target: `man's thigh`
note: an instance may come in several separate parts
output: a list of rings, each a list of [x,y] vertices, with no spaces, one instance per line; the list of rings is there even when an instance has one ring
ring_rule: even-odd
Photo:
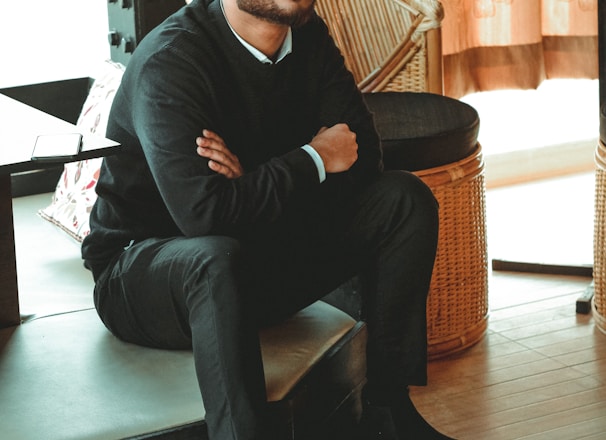
[[[415,258],[420,249],[412,249],[411,254],[405,258],[400,250],[392,248],[426,225],[432,222],[436,204],[430,189],[416,177],[408,172],[385,172],[366,187],[339,199],[320,199],[301,208],[300,212],[290,213],[270,228],[264,230],[247,242],[244,249],[245,263],[244,287],[249,295],[257,298],[257,316],[270,321],[296,311],[331,292],[356,275],[377,276],[379,269],[379,258],[391,258],[394,266]],[[428,238],[427,243],[428,252],[433,254],[435,245]]]
[[[273,225],[259,229],[256,235],[243,241],[242,288],[246,296],[253,299],[252,309],[263,326],[285,318],[328,294],[353,277],[361,270],[367,255],[360,248],[360,243],[356,243],[348,238],[348,221],[342,222],[340,218],[350,218],[340,207],[331,207],[329,211],[318,212],[315,206],[305,206],[298,216],[285,216]]]
[[[191,348],[191,335],[188,312],[187,295],[209,280],[201,277],[225,277],[226,281],[217,283],[227,288],[231,279],[235,285],[235,275],[228,273],[231,269],[212,269],[220,266],[237,267],[239,255],[239,242],[227,237],[211,237],[181,238],[148,239],[133,245],[122,253],[118,259],[98,281],[95,290],[95,303],[100,316],[107,327],[119,337],[130,342],[153,347],[181,349]],[[215,262],[217,254],[223,259],[234,259],[234,264],[220,265]]]

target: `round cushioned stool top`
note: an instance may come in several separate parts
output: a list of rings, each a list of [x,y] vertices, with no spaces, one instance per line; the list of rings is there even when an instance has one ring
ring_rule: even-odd
[[[459,161],[469,156],[476,149],[479,130],[479,117],[476,109],[461,101],[437,94],[413,92],[378,92],[364,95],[364,100],[374,116],[376,127],[382,141],[385,169],[398,169],[410,171],[416,171],[440,166]]]

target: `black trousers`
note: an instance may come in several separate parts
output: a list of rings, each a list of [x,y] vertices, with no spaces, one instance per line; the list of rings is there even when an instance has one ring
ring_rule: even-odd
[[[363,280],[362,314],[370,329],[367,352],[369,393],[377,400],[389,400],[393,394],[404,392],[407,385],[424,385],[426,381],[426,300],[436,251],[438,225],[437,204],[429,188],[410,173],[395,171],[385,173],[362,192],[352,197],[340,197],[329,192],[310,196],[271,225],[257,228],[248,237],[239,239],[225,236],[184,237],[144,240],[126,249],[98,279],[95,290],[95,302],[99,315],[110,331],[123,340],[151,347],[179,349],[192,347],[210,438],[219,440],[263,438],[266,402],[264,378],[258,336],[258,328],[281,320],[324,296],[356,274]]]

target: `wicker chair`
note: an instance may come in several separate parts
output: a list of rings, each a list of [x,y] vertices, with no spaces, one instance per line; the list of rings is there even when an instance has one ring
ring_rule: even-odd
[[[438,0],[319,0],[316,7],[318,14],[325,19],[332,35],[345,57],[346,64],[354,75],[360,89],[364,92],[393,91],[409,91],[443,93],[440,24],[443,17],[443,8]]]
[[[324,18],[334,39],[375,117],[378,131],[382,139],[386,169],[404,169],[415,173],[429,185],[440,204],[440,231],[437,256],[428,299],[428,350],[430,359],[441,357],[469,347],[480,340],[487,330],[488,314],[488,272],[486,240],[484,162],[477,138],[480,122],[476,111],[462,102],[442,96],[442,73],[440,27],[443,11],[441,3],[436,0],[318,0],[316,11]]]

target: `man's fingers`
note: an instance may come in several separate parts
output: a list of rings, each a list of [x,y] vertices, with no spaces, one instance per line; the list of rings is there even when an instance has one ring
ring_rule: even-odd
[[[354,164],[358,157],[358,147],[355,133],[350,130],[347,124],[341,123],[328,128],[322,127],[309,143],[316,151],[322,159],[327,173],[336,173],[346,171]]]
[[[204,129],[203,132],[203,136],[197,137],[196,140],[196,144],[201,147],[206,147],[211,148],[228,153],[230,153],[223,139],[218,135],[210,130]]]
[[[205,136],[196,138],[196,143],[198,147],[199,155],[204,149],[211,150],[205,154],[200,154],[205,157],[211,157],[207,155],[212,153],[210,152],[216,152],[224,157],[228,158],[232,161],[237,161],[237,157],[229,150],[222,139],[222,138],[207,130],[204,130],[204,133],[210,133],[214,135],[213,137],[209,137]],[[216,156],[216,158],[220,158],[220,156]]]
[[[239,177],[244,173],[237,157],[231,153],[227,154],[222,151],[207,147],[198,147],[197,151],[199,155],[208,159],[210,159],[208,165],[212,170],[229,178]]]
[[[236,164],[236,160],[232,154],[227,154],[222,151],[217,150],[209,147],[198,147],[197,150],[199,155],[207,158],[221,164],[228,166]]]
[[[223,139],[218,135],[210,130],[204,129],[203,136],[196,138],[197,152],[200,156],[210,159],[208,165],[212,170],[229,178],[239,177],[243,174],[243,170],[240,164],[238,157],[231,152],[227,147]]]
[[[233,178],[238,177],[238,174],[232,169],[226,166],[212,160],[209,160],[208,165],[210,169],[224,176],[229,179]]]
[[[202,136],[196,138],[196,143],[199,147],[203,147],[210,148],[221,151],[223,151],[227,149],[225,145],[222,142],[212,138]]]
[[[212,131],[207,129],[203,129],[203,136],[220,142],[224,145],[225,145],[225,143],[221,137],[219,135]]]

